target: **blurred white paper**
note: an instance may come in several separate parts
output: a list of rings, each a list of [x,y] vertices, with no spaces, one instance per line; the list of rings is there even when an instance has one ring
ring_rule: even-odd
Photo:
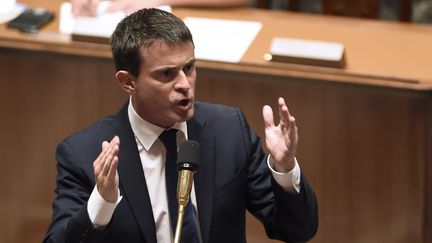
[[[19,3],[15,3],[11,8],[9,7],[5,7],[2,5],[6,4],[1,1],[3,0],[0,0],[0,24],[5,23],[13,19],[18,16],[28,8],[23,4]]]
[[[319,41],[308,40],[291,38],[274,38],[271,44],[270,53],[275,54],[287,56],[316,59],[321,60],[329,60],[336,61],[341,60],[344,52],[344,47],[342,43]]]
[[[126,15],[125,13],[120,11],[111,13],[107,13],[106,10],[110,5],[110,1],[101,1],[98,6],[96,16],[92,17],[80,16],[74,16],[72,12],[72,6],[70,2],[65,2],[61,4],[60,11],[60,25],[59,29],[60,33],[71,34],[77,34],[87,36],[94,36],[110,38],[117,25]],[[160,9],[171,13],[171,7],[167,5],[157,7]]]
[[[262,28],[262,24],[259,22],[246,21],[230,20],[215,19],[191,17],[187,17],[183,20],[192,33],[195,46],[195,54],[197,59],[217,61],[230,62],[234,63],[239,62],[246,51]]]
[[[0,3],[0,15],[9,13],[10,12],[15,8],[16,0],[1,0]]]
[[[110,2],[108,1],[101,1],[97,9],[96,16],[92,17],[82,16],[74,16],[72,12],[72,6],[70,2],[65,2],[61,4],[60,11],[60,24],[59,28],[61,33],[70,34],[74,33],[82,35],[97,36],[110,37],[116,26],[125,16],[125,13],[121,12],[109,13],[105,13],[105,11],[108,7]]]

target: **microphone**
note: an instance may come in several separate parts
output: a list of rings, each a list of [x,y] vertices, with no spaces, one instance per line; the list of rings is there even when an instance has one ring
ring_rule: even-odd
[[[177,168],[179,172],[178,177],[177,189],[178,211],[178,217],[177,222],[174,243],[180,243],[182,229],[184,212],[189,199],[192,186],[193,179],[193,175],[199,167],[199,151],[200,145],[198,142],[191,140],[187,140],[179,146],[179,149],[177,159]]]

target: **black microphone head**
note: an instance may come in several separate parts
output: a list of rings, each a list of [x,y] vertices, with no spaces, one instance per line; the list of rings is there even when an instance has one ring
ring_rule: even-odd
[[[184,169],[188,170],[195,171],[198,169],[199,165],[200,149],[200,145],[198,142],[191,140],[186,140],[180,145],[177,158],[177,166],[178,170],[184,170]]]

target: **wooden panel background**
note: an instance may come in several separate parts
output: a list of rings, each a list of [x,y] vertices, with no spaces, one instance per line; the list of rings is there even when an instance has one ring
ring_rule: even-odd
[[[265,103],[275,106],[278,95],[285,97],[292,113],[296,117],[300,135],[298,157],[303,171],[316,191],[319,200],[320,220],[319,230],[313,242],[338,242],[381,243],[430,242],[431,196],[431,153],[430,149],[431,133],[431,91],[416,91],[273,76],[199,68],[198,73],[197,97],[201,100],[239,106],[245,113],[251,125],[259,135],[263,135],[261,108]],[[117,110],[127,98],[113,78],[113,65],[110,59],[7,49],[0,49],[0,104],[1,122],[0,163],[2,170],[0,193],[0,242],[23,243],[41,241],[50,219],[56,172],[54,154],[56,144],[64,137],[98,119]],[[266,239],[262,227],[248,215],[248,238],[250,243],[274,242]]]
[[[239,106],[243,109],[253,128],[262,136],[263,124],[259,113],[263,104],[275,104],[276,97],[282,96],[286,98],[291,111],[297,120],[300,136],[298,155],[302,170],[306,174],[316,191],[319,200],[320,220],[319,230],[314,242],[425,242],[423,225],[425,204],[425,162],[430,160],[427,156],[427,120],[428,98],[424,93],[353,85],[325,83],[302,79],[285,79],[274,77],[240,75],[211,72],[208,76],[201,73],[197,91],[208,101]],[[257,243],[266,241],[258,236]]]
[[[54,55],[43,53],[0,49],[0,107],[1,121],[0,132],[1,136],[0,145],[1,164],[2,170],[0,179],[2,200],[0,200],[0,242],[11,243],[40,242],[51,216],[51,201],[54,195],[55,177],[56,173],[55,166],[54,154],[57,143],[66,136],[104,115],[113,112],[126,98],[114,80],[113,63],[108,59],[86,58],[75,56],[61,55]]]

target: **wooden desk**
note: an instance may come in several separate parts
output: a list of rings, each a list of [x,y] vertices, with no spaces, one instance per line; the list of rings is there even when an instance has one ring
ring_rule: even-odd
[[[261,21],[264,27],[239,64],[198,61],[198,75],[197,96],[202,100],[238,106],[244,111],[251,125],[259,134],[264,135],[260,108],[265,104],[275,105],[277,96],[284,96],[298,122],[300,137],[298,155],[303,173],[307,175],[318,196],[320,213],[320,228],[313,242],[392,242],[432,242],[432,195],[432,69],[429,63],[431,59],[432,27],[428,26],[317,16],[249,9],[212,10],[198,9],[175,9],[174,13],[180,16],[207,17]],[[0,148],[2,173],[0,194],[3,198],[0,202],[0,241],[16,243],[40,241],[50,220],[51,206],[55,184],[55,146],[61,139],[105,115],[116,111],[127,98],[113,79],[114,70],[109,47],[104,45],[71,42],[69,37],[58,34],[58,22],[52,22],[40,34],[26,35],[0,26],[0,111],[2,115]],[[342,42],[346,46],[348,67],[342,70],[288,64],[266,63],[262,58],[274,36],[291,37]],[[264,232],[254,219],[248,217],[248,238],[251,243],[274,242],[265,239]],[[30,7],[44,6],[58,12],[59,1],[45,0],[27,2]]]

